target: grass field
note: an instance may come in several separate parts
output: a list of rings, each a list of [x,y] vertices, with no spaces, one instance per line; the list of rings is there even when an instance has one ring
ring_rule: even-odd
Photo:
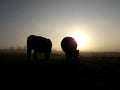
[[[69,80],[77,80],[78,82],[82,82],[82,84],[87,85],[91,84],[91,82],[93,82],[92,84],[97,86],[101,86],[110,87],[115,83],[119,85],[120,79],[120,53],[110,52],[102,53],[104,52],[81,52],[78,60],[74,60],[71,62],[66,61],[65,56],[61,54],[52,54],[50,59],[49,61],[45,61],[44,58],[44,56],[39,56],[38,61],[39,62],[35,63],[33,58],[31,55],[31,60],[29,65],[27,61],[26,54],[24,53],[2,53],[1,51],[0,56],[0,67],[1,75],[6,75],[6,74],[19,76],[20,75],[25,78],[31,77],[38,78],[39,76],[39,80],[56,80],[54,81],[64,80],[68,81]]]

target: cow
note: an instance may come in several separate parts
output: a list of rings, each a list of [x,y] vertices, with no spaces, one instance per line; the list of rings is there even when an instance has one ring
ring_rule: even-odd
[[[69,37],[64,37],[62,41],[61,42],[61,47],[65,54],[66,54],[66,58],[67,60],[71,60],[72,58],[73,57],[77,59],[79,55],[79,50],[75,50],[77,49],[77,43],[73,37],[71,37],[67,36]]]
[[[46,60],[48,60],[50,56],[52,45],[52,44],[51,40],[41,36],[31,35],[29,37],[28,35],[27,42],[27,54],[28,62],[30,62],[30,57],[32,49],[34,52],[33,56],[34,54],[34,59],[37,60],[37,54],[39,53],[43,53],[45,56]]]

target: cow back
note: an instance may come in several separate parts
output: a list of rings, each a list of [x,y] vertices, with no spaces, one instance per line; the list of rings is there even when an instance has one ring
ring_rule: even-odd
[[[61,41],[61,46],[63,50],[63,51],[68,52],[66,51],[70,52],[68,51],[73,51],[77,49],[77,44],[75,40],[73,39],[75,38],[70,37],[66,37],[62,39],[64,40]]]
[[[27,40],[27,47],[37,51],[38,52],[51,52],[52,43],[51,40],[40,36],[30,35]]]

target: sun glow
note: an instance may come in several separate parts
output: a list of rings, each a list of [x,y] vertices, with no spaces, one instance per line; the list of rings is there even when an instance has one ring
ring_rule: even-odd
[[[86,46],[88,42],[88,38],[86,34],[82,32],[76,32],[78,31],[75,32],[71,35],[76,41],[78,45],[78,49],[81,48],[87,47]]]

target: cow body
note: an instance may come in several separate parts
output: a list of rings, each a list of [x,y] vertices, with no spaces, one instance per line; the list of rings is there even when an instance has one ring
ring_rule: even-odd
[[[75,50],[77,49],[77,42],[73,39],[75,38],[70,37],[66,37],[62,39],[64,40],[61,41],[61,47],[64,52],[65,52],[67,60],[68,59],[72,59],[72,57],[73,57],[77,58],[79,55],[79,50]]]
[[[37,59],[37,53],[44,53],[44,54],[47,60],[48,58],[49,60],[50,54],[51,52],[52,44],[51,40],[40,36],[30,35],[29,37],[28,35],[27,42],[27,53],[28,61],[30,61],[30,55],[32,50],[34,50],[34,57],[36,61]]]

